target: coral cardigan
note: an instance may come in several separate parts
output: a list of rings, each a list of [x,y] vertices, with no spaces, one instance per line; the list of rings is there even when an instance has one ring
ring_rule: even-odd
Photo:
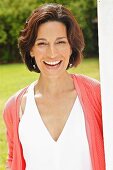
[[[93,170],[105,170],[105,165],[104,144],[103,139],[102,122],[102,116],[101,103],[100,86],[99,82],[97,80],[90,78],[86,76],[80,75],[71,74],[75,87],[84,112],[86,130],[89,146],[92,164]],[[7,130],[7,134],[8,148],[9,149],[8,153],[7,166],[12,170],[25,170],[25,161],[23,155],[21,143],[20,144],[18,133],[18,127],[20,119],[19,118],[19,108],[22,96],[26,92],[27,88],[27,87],[18,92],[8,100],[5,106],[4,110],[3,115]]]

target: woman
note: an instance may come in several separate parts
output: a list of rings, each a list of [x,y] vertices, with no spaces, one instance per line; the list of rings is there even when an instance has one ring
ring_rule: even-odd
[[[39,79],[34,82],[27,87],[19,91],[8,100],[4,110],[4,118],[7,129],[7,136],[9,152],[7,163],[7,167],[11,170],[54,170],[52,169],[61,170],[104,170],[105,168],[103,139],[102,128],[101,100],[100,93],[100,84],[95,80],[82,75],[70,74],[66,71],[69,67],[77,66],[80,62],[82,57],[82,52],[84,48],[84,40],[82,32],[77,22],[71,12],[60,4],[45,4],[34,11],[28,19],[23,30],[21,31],[19,39],[19,47],[24,61],[30,71],[34,71],[40,74]]]

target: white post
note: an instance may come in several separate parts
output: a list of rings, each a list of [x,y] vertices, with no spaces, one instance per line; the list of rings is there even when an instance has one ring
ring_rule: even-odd
[[[97,0],[98,10],[98,26],[99,46],[99,50],[100,70],[100,76],[101,86],[102,100],[102,104],[103,124],[104,138],[105,150],[106,166],[106,170],[113,170],[113,0]]]

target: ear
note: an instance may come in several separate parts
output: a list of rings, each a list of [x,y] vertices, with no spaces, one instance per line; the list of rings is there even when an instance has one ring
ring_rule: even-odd
[[[72,54],[72,48],[70,48],[70,57]]]
[[[34,57],[33,50],[30,51],[30,55],[33,59]]]

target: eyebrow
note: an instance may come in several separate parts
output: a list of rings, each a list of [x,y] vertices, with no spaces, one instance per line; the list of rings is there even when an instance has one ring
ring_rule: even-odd
[[[36,41],[41,40],[47,40],[44,38],[37,38]],[[59,37],[55,40],[63,39],[64,38],[68,38],[66,37]]]

